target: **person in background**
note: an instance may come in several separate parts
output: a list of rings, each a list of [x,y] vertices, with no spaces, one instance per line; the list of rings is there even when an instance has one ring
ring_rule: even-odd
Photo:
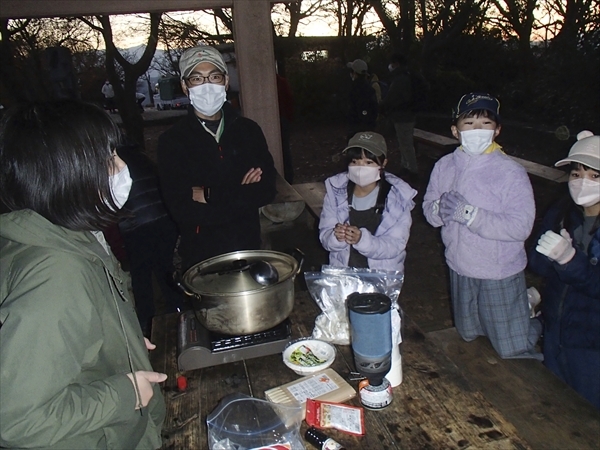
[[[348,145],[343,151],[349,165],[346,171],[328,178],[325,183],[326,192],[319,224],[319,238],[325,250],[329,251],[329,263],[334,266],[404,271],[406,248],[412,222],[411,212],[415,204],[413,200],[417,192],[399,178],[384,170],[387,163],[387,147],[384,137],[374,132],[367,131],[358,133],[349,140]]]
[[[105,109],[109,110],[110,113],[116,113],[116,109],[114,97],[115,97],[114,89],[111,83],[107,79],[102,87],[101,91],[104,96],[105,102]]]
[[[589,131],[583,131],[577,135],[577,141],[572,147],[567,158],[558,161],[555,166],[569,166],[568,194],[551,207],[545,216],[537,235],[536,246],[529,251],[529,267],[545,278],[541,307],[544,326],[543,339],[544,365],[600,410],[600,266],[598,262],[600,258],[600,137]]]
[[[541,330],[541,322],[530,315],[524,272],[527,261],[525,242],[531,232],[535,216],[535,206],[532,188],[526,170],[506,155],[495,141],[501,130],[499,111],[500,103],[496,98],[484,93],[470,93],[461,97],[453,114],[452,134],[461,144],[454,152],[441,158],[434,166],[423,202],[423,211],[427,221],[434,227],[441,227],[441,236],[446,247],[445,254],[450,273],[450,286],[455,326],[460,336],[466,341],[471,341],[480,336],[487,336],[500,358],[530,358],[543,360],[542,354],[535,349]]]
[[[228,84],[227,67],[219,51],[209,46],[201,46],[184,50],[179,62],[183,92],[191,99],[188,115],[160,136],[158,144],[158,163],[161,186],[166,206],[177,224],[181,236],[179,250],[184,270],[199,262],[211,257],[238,250],[259,249],[261,245],[259,208],[271,202],[276,194],[275,185],[276,170],[263,133],[258,124],[241,116],[225,101]]]
[[[140,92],[136,92],[136,101],[141,111],[144,112],[143,102],[144,102],[146,97],[145,96],[144,94]]]
[[[294,118],[294,102],[291,88],[287,79],[278,73],[276,73],[278,99],[282,148],[283,163],[284,169],[284,177],[289,184],[293,184],[293,166],[290,147],[290,142],[291,124]]]
[[[175,312],[183,308],[183,296],[173,289],[171,284],[174,267],[173,261],[178,232],[163,203],[159,186],[158,174],[155,165],[147,156],[134,146],[122,146],[117,149],[117,153],[126,163],[133,181],[130,194],[123,207],[126,216],[119,221],[118,225],[127,256],[137,315],[145,337],[150,337],[151,324],[155,311],[155,297],[153,289],[153,275],[159,287],[166,305],[166,312]]]
[[[395,54],[391,56],[388,68],[390,72],[390,80],[388,92],[382,100],[380,104],[380,111],[388,120],[392,122],[395,130],[400,152],[402,169],[406,171],[413,177],[418,177],[418,167],[414,145],[413,135],[416,119],[413,101],[415,97],[414,87],[412,81],[411,75],[408,69],[408,62],[404,56],[400,54]]]
[[[346,65],[350,70],[351,84],[348,99],[348,129],[347,140],[360,131],[374,131],[377,125],[378,107],[377,93],[374,88],[369,75],[367,63],[362,60],[358,59]]]
[[[74,99],[12,107],[3,121],[0,134],[0,196],[11,212],[0,215],[0,263],[3,275],[0,282],[0,448],[87,449],[156,449],[162,446],[161,428],[165,415],[165,405],[158,383],[166,380],[166,375],[152,371],[147,350],[156,347],[144,338],[126,287],[125,275],[98,230],[119,219],[118,210],[127,199],[131,182],[126,164],[114,153],[120,139],[119,130],[105,111]]]

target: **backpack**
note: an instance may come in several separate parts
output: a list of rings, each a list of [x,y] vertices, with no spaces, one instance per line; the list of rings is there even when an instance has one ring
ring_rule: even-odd
[[[414,112],[422,111],[426,109],[428,104],[428,99],[430,86],[423,76],[418,72],[409,72],[410,76],[411,86],[411,107]]]
[[[381,80],[374,80],[376,81],[371,81],[371,85],[373,86],[377,85],[380,87],[381,93],[381,99],[385,99],[387,95],[389,90],[389,84]]]

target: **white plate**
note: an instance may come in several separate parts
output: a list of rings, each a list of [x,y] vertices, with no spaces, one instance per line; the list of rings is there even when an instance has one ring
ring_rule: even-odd
[[[310,338],[302,338],[291,343],[286,347],[283,353],[283,360],[287,367],[293,370],[296,374],[304,376],[327,368],[332,364],[335,359],[335,348],[330,344],[324,341]],[[303,346],[308,348],[316,357],[324,362],[314,366],[305,366],[291,360],[292,353]]]

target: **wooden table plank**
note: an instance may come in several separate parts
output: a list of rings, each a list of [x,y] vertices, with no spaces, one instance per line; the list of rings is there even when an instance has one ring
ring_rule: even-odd
[[[306,205],[314,216],[319,219],[321,214],[325,192],[325,187],[324,182],[316,182],[312,183],[293,184],[293,187],[304,200]]]
[[[464,378],[456,366],[411,321],[405,324],[405,341],[402,345],[404,377],[403,383],[394,389],[394,399],[391,405],[380,411],[365,410],[366,436],[356,437],[334,430],[328,430],[328,434],[350,449],[366,448],[373,449],[501,448],[520,449],[530,448],[525,440],[518,435],[515,428]],[[293,372],[285,367],[279,354],[186,372],[189,388],[182,397],[174,393],[177,373],[174,343],[176,320],[171,315],[155,317],[152,337],[160,346],[151,354],[154,367],[164,367],[170,377],[165,384],[168,413],[165,425],[166,431],[164,449],[192,449],[207,448],[206,416],[224,395],[239,391],[264,399],[264,391],[299,378]],[[311,335],[315,317],[321,312],[306,291],[296,292],[296,303],[291,316],[293,338]],[[353,367],[351,346],[337,346],[337,356],[332,368],[346,378]],[[359,398],[355,398],[347,403],[360,406]],[[176,428],[197,413],[198,417],[178,428]],[[357,381],[351,381],[352,387],[357,388]],[[308,426],[303,421],[302,432]]]
[[[535,449],[600,449],[600,412],[554,375],[538,361],[521,359],[503,360],[498,357],[488,340],[482,337],[468,343],[462,340],[454,328],[450,328],[426,334],[461,368],[466,379],[477,389],[509,420],[516,426],[519,435],[535,444]]]

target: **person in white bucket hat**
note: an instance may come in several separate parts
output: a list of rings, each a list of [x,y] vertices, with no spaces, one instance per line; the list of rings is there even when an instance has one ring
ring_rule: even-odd
[[[551,207],[545,216],[536,240],[536,244],[529,254],[529,265],[532,270],[545,277],[545,287],[542,294],[541,308],[544,325],[544,364],[559,377],[592,403],[596,408],[600,409],[600,268],[599,260],[600,256],[600,137],[589,131],[583,131],[578,134],[576,143],[572,146],[567,158],[558,161],[555,166],[569,166],[568,194]]]

